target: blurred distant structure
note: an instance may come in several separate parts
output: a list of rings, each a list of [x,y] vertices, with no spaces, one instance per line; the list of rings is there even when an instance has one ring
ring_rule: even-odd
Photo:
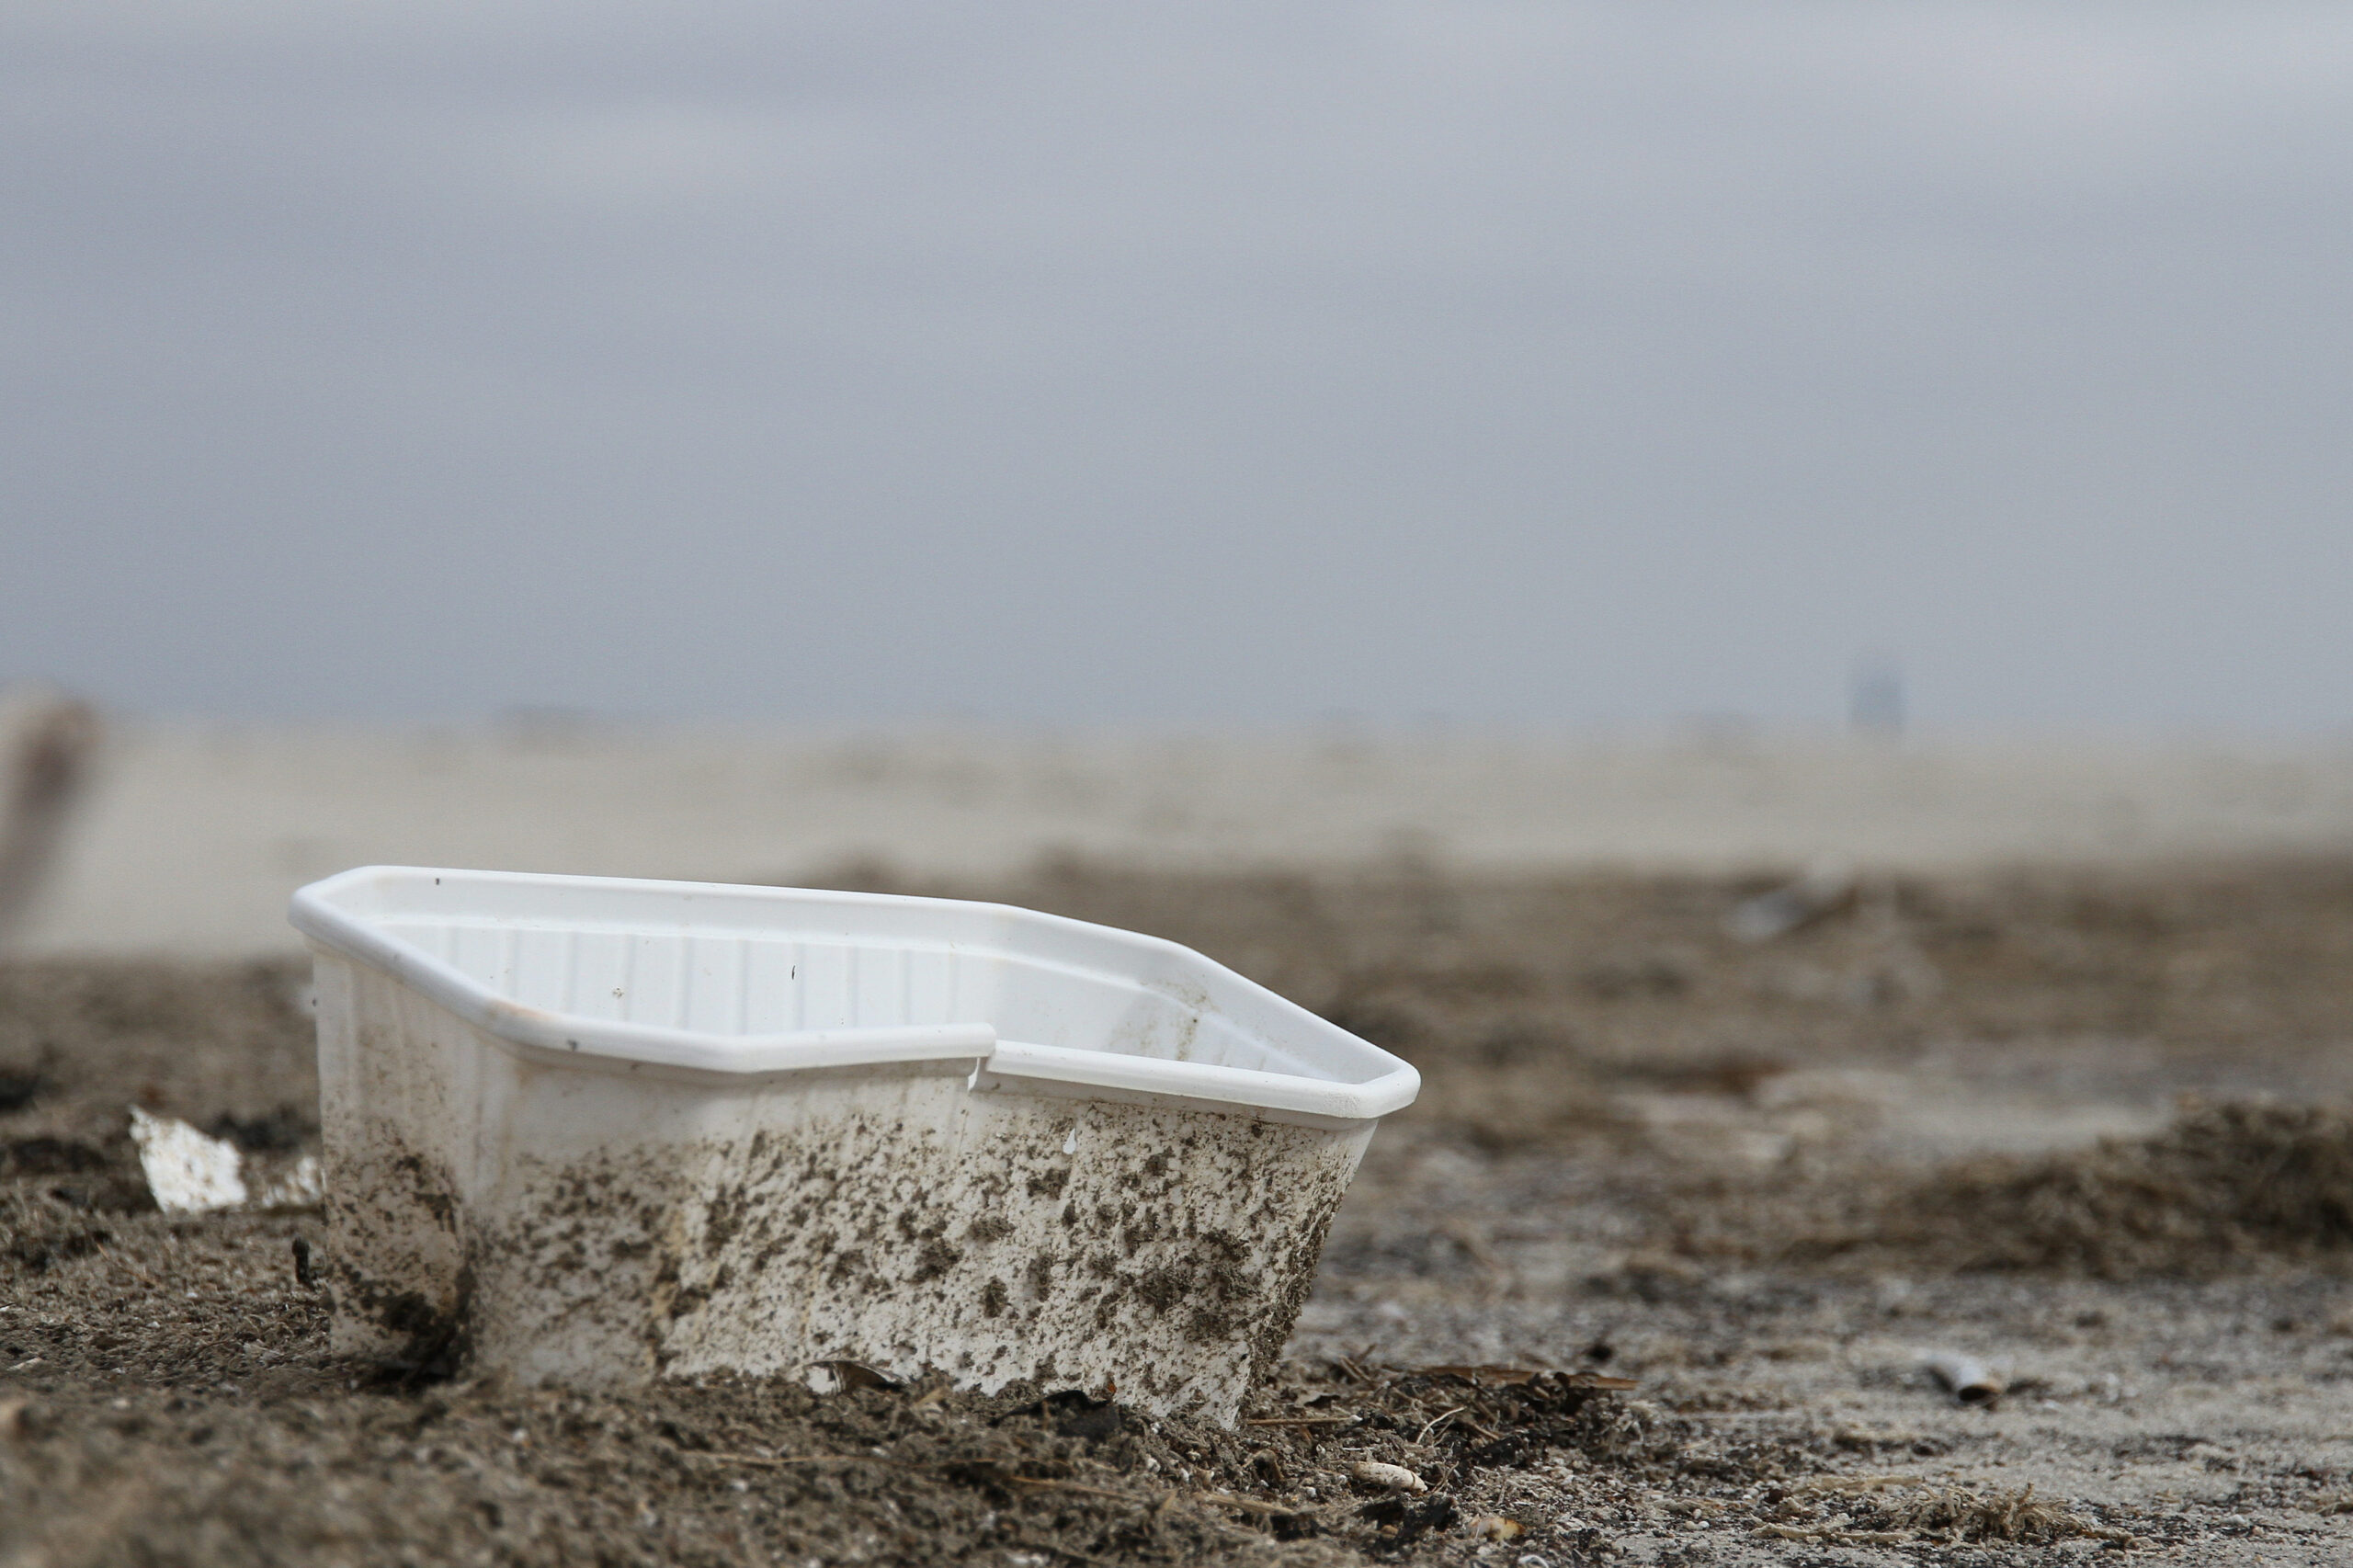
[[[1870,653],[1856,661],[1849,690],[1849,726],[1854,734],[1890,742],[1901,737],[1905,724],[1905,694],[1901,668],[1893,657],[1882,653]]]
[[[86,793],[95,769],[102,725],[89,705],[43,688],[0,694],[0,949],[5,949],[49,881],[74,810]]]

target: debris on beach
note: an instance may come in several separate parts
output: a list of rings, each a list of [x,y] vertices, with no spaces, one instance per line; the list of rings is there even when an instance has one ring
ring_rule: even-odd
[[[258,1196],[250,1206],[262,1210],[304,1210],[318,1208],[324,1200],[324,1174],[323,1163],[316,1154],[303,1154],[282,1176],[264,1185]]]
[[[1809,864],[1799,877],[1776,890],[1742,901],[1725,919],[1725,932],[1741,942],[1755,944],[1768,942],[1798,930],[1854,903],[1859,884],[1853,863],[1843,856],[1824,856]]]
[[[991,1393],[1029,1378],[1119,1396],[1131,1409],[1233,1422],[1253,1383],[1270,1373],[1309,1288],[1325,1233],[1378,1123],[1417,1097],[1412,1065],[1200,955],[1158,939],[992,903],[751,886],[701,888],[630,879],[378,867],[347,871],[297,891],[290,913],[317,965],[321,1116],[337,1187],[325,1240],[340,1275],[372,1284],[334,1295],[340,1347],[415,1361],[418,1301],[434,1303],[435,1335],[477,1369],[594,1387],[800,1366],[828,1390],[945,1370],[957,1388]],[[434,956],[494,926],[515,951],[502,968],[453,970]],[[678,954],[677,987],[666,992],[638,979],[639,948]],[[712,1008],[688,980],[724,962],[734,1001]],[[517,989],[547,960],[566,975],[561,994]],[[1060,1019],[1040,1044],[1018,1032],[1041,1018]],[[886,996],[858,976],[896,975]]]
[[[2147,1544],[2131,1531],[2097,1521],[2038,1495],[2032,1484],[2015,1491],[1981,1492],[1972,1487],[1928,1483],[1910,1476],[1820,1477],[1788,1489],[1772,1510],[1775,1517],[1757,1526],[1754,1533],[1766,1539],[1842,1546],[1880,1546],[1988,1542],[2049,1544],[2066,1540],[2092,1540],[2127,1550]]]
[[[1358,1484],[1376,1490],[1419,1494],[1428,1490],[1427,1483],[1415,1472],[1400,1465],[1368,1460],[1358,1462],[1351,1468],[1351,1479]]]
[[[324,1170],[317,1155],[304,1154],[276,1178],[262,1185],[257,1194],[247,1187],[244,1155],[234,1142],[208,1135],[187,1122],[133,1107],[130,1109],[131,1139],[137,1147],[142,1174],[158,1209],[166,1213],[203,1213],[246,1208],[266,1210],[315,1209],[324,1199]]]
[[[2147,1138],[2107,1138],[2092,1147],[2040,1157],[1986,1156],[1942,1170],[1895,1199],[1881,1228],[1886,1238],[1940,1253],[1961,1267],[2063,1269],[2117,1278],[2153,1274],[2213,1275],[2256,1255],[2312,1257],[2353,1250],[2353,1113],[2342,1108],[2235,1102],[2186,1105],[2171,1126]]]
[[[316,1554],[327,1538],[429,1562],[490,1554],[526,1568],[589,1561],[965,1562],[1154,1568],[1186,1561],[1526,1567],[1531,1562],[2109,1560],[2101,1545],[2193,1562],[2270,1540],[2320,1562],[2353,1537],[2345,1445],[2302,1422],[2353,1342],[2332,1211],[2353,1110],[2319,1110],[2353,1029],[2353,860],[2254,870],[1870,880],[1854,909],[1758,948],[1722,936],[1724,912],[1761,886],[1709,880],[1333,881],[1070,873],[1060,881],[967,888],[1188,939],[1404,1044],[1434,1090],[1396,1131],[1336,1226],[1301,1333],[1231,1426],[1139,1410],[1129,1382],[1058,1375],[990,1397],[858,1362],[583,1392],[473,1376],[445,1340],[377,1364],[336,1351],[327,1271],[347,1264],[313,1218],[257,1211],[318,1133],[310,1031],[287,965],[20,960],[0,971],[0,1552],[83,1551],[91,1518],[114,1520],[108,1551],[210,1564]],[[125,1119],[131,1102],[237,1146],[245,1206],[202,1215],[156,1211]],[[2131,1108],[2133,1119],[1987,1126],[2003,1142],[1898,1145],[1913,1109],[1984,1116],[2022,1082],[2066,1105]],[[1616,1098],[1671,1095],[1734,1132],[1831,1122],[1776,1164],[1661,1138]],[[1881,908],[1945,975],[1944,990],[1858,1008],[1842,986],[1885,953]],[[2010,1378],[1993,1424],[1930,1385],[1919,1351],[1969,1352]],[[2196,1086],[2277,1102],[2190,1108],[2155,1132],[2150,1096]],[[1351,1479],[1359,1461],[1409,1471],[1427,1491],[1372,1489]],[[2134,1131],[2092,1148],[2086,1127]]]
[[[131,1137],[138,1149],[142,1171],[158,1209],[166,1213],[202,1213],[243,1206],[249,1195],[241,1176],[242,1156],[234,1144],[210,1137],[185,1122],[134,1108],[130,1110]]]
[[[1924,1353],[1920,1364],[1932,1379],[1958,1403],[1964,1405],[1990,1406],[1998,1402],[2006,1386],[2006,1379],[1999,1369],[1972,1357],[1955,1352],[1939,1350]]]

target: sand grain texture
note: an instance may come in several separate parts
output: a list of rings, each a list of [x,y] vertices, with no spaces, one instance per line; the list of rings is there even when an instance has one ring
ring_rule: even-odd
[[[1299,1333],[1234,1432],[1155,1420],[1045,1388],[980,1399],[917,1382],[818,1396],[794,1381],[676,1382],[628,1400],[501,1386],[455,1367],[366,1363],[328,1351],[313,1216],[158,1214],[142,1199],[126,1127],[133,1102],[238,1140],[259,1172],[316,1147],[301,972],[278,964],[24,963],[0,972],[0,1553],[10,1563],[1109,1562],[1997,1563],[2127,1551],[2146,1562],[2334,1563],[2353,1558],[2353,1311],[2346,1043],[2353,1020],[2353,864],[2308,860],[1918,876],[1867,888],[1851,909],[1770,944],[1734,941],[1724,915],[1767,881],[1692,875],[1472,876],[1396,862],[1348,873],[1177,874],[1062,861],[1016,878],[936,883],[1158,932],[1203,949],[1409,1055],[1428,1076],[1426,1101],[1384,1129],[1337,1221]],[[1963,1408],[1922,1369],[1941,1349],[2004,1367],[2003,1397]],[[1401,1467],[1427,1491],[1359,1483],[1358,1464]]]

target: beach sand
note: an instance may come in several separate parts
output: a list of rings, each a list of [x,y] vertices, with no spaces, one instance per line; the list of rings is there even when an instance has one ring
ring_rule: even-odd
[[[558,735],[125,737],[33,945],[0,973],[0,1561],[15,1562],[1060,1562],[2026,1563],[2125,1551],[2147,1562],[2339,1564],[2353,1550],[2353,860],[2343,828],[2349,770],[2325,754],[1879,748],[1721,737],[1613,750],[1387,750],[1363,743],[634,743]],[[125,1128],[131,1103],[236,1137],[271,1171],[317,1146],[303,970],[273,924],[292,884],[351,862],[398,859],[783,880],[1003,898],[1187,941],[1410,1058],[1426,1073],[1423,1101],[1383,1129],[1337,1221],[1279,1380],[1235,1433],[1093,1411],[1081,1400],[714,1382],[625,1399],[516,1389],[441,1369],[338,1361],[291,1246],[323,1239],[314,1212],[165,1217],[146,1203]],[[1732,912],[1825,851],[1860,868],[1849,896],[1775,940],[1738,940]],[[2006,1383],[1999,1399],[1963,1405],[1923,1369],[1937,1352],[1973,1356]],[[1411,1469],[1427,1492],[1381,1495],[1349,1476],[1366,1460]]]
[[[542,718],[479,729],[341,730],[115,725],[51,889],[18,944],[28,953],[240,957],[294,950],[284,903],[300,883],[363,863],[428,864],[723,881],[795,879],[865,860],[930,877],[1004,878],[1054,855],[1174,869],[1336,869],[1403,858],[1469,873],[1597,868],[1724,871],[1785,868],[1836,853],[1868,868],[1918,870],[2005,864],[2107,864],[2353,848],[2353,746],[2066,740],[1887,743],[1714,725],[1659,736],[1552,741],[1465,733],[1029,737],[943,732],[826,736],[622,728]]]

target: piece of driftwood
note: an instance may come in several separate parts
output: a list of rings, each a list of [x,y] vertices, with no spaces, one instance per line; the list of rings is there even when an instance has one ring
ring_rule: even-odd
[[[1970,1405],[1990,1405],[1998,1400],[2007,1385],[2001,1372],[1983,1361],[1959,1353],[1938,1351],[1924,1355],[1921,1362],[1937,1382],[1961,1403]]]
[[[0,944],[4,946],[33,905],[53,869],[68,821],[93,776],[101,725],[94,710],[84,703],[58,697],[43,696],[7,705],[18,710],[17,722],[0,725]]]

